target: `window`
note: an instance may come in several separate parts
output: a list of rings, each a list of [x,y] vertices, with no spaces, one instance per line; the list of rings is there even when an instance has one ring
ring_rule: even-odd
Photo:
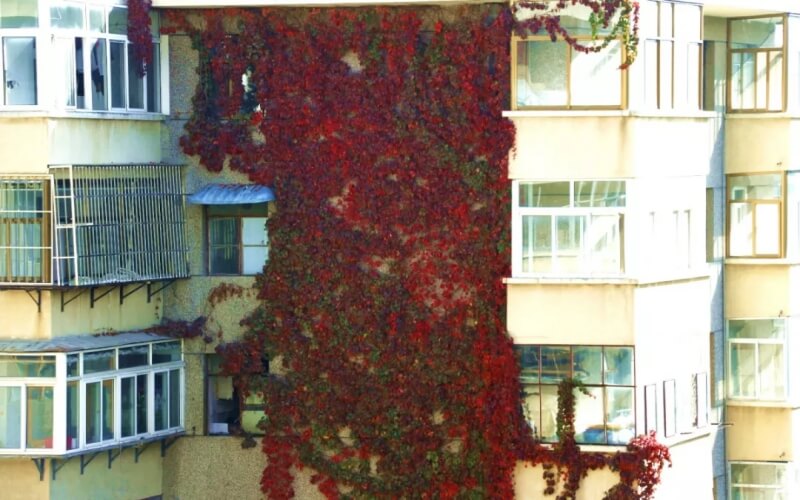
[[[700,102],[702,34],[702,11],[699,5],[648,0],[642,3],[641,27],[643,41],[640,49],[643,53],[644,85],[644,103],[646,107],[664,110],[677,109],[700,110]]]
[[[654,432],[658,430],[657,411],[657,406],[656,385],[652,384],[644,387],[645,411],[645,433]]]
[[[732,500],[767,499],[782,499],[791,497],[791,492],[788,485],[789,473],[788,465],[784,463],[766,462],[730,462],[730,473],[731,495]]]
[[[230,274],[252,275],[261,272],[268,257],[267,215],[268,211],[267,202],[247,205],[211,205],[207,207],[209,271],[211,275]]]
[[[50,243],[50,224],[49,181],[44,179],[0,179],[0,282],[9,283],[45,283],[49,281],[49,261],[51,253]]]
[[[131,45],[127,40],[127,8],[123,5],[86,5],[82,2],[60,2],[50,8],[50,21],[54,34],[52,39],[53,49],[59,56],[60,66],[57,72],[60,91],[55,94],[57,107],[99,111],[114,110],[133,110],[156,112],[160,111],[159,82],[159,46],[157,17],[153,16],[151,22],[153,29],[153,62],[142,75],[133,58]]]
[[[21,355],[0,356],[0,452],[7,450],[44,450],[53,448],[53,392],[55,372],[55,356]]]
[[[553,182],[515,181],[513,185],[513,226],[512,231],[513,275],[525,276],[555,274],[566,275],[617,275],[623,273],[623,226],[626,195],[626,183],[622,180],[600,180],[596,181],[559,181]]]
[[[765,400],[785,400],[787,395],[787,366],[785,354],[786,350],[786,319],[734,319],[728,321],[728,337],[729,397],[736,399]]]
[[[729,215],[728,228],[728,256],[733,257],[778,257],[782,256],[783,200],[783,183],[784,175],[780,173],[736,175],[728,175],[728,211]]]
[[[785,16],[772,16],[728,20],[728,25],[730,78],[728,88],[729,109],[733,112],[749,111],[754,112],[777,112],[785,110],[785,74],[786,20]]]
[[[668,380],[663,382],[664,412],[664,437],[670,437],[675,435],[677,430],[677,422],[678,418],[676,400],[676,384],[675,380]]]
[[[223,373],[221,363],[223,358],[216,354],[206,355],[207,407],[207,434],[228,435],[243,432],[250,434],[264,434],[260,427],[260,423],[264,415],[264,404],[263,396],[256,392],[243,396],[234,382],[234,378]],[[263,374],[268,372],[268,362],[265,358],[262,363]]]
[[[111,0],[95,3],[76,0],[51,0],[45,16],[40,20],[38,2],[34,0],[0,0],[0,66],[3,72],[3,84],[0,90],[0,106],[28,106],[41,104],[38,100],[38,80],[52,82],[54,91],[52,104],[57,108],[96,111],[127,111],[160,112],[159,27],[157,13],[150,14],[153,40],[153,63],[142,73],[131,57],[131,46],[127,39],[127,8],[124,0]],[[49,52],[53,63],[44,68],[36,68],[42,49]],[[44,79],[38,73],[39,69],[44,72]]]
[[[692,398],[691,411],[692,409],[691,422],[691,426],[697,428],[705,427],[708,423],[708,376],[706,372],[693,374],[691,390]]]
[[[149,342],[97,350],[49,355],[0,354],[0,455],[15,455],[31,453],[57,456],[75,450],[105,448],[176,433],[183,429],[183,363],[178,340]],[[66,378],[56,377],[56,360],[58,356],[66,357]],[[66,397],[59,402],[53,395],[59,387],[66,388]],[[66,441],[55,443],[52,438],[62,432]]]
[[[627,73],[618,69],[624,60],[625,54],[621,43],[613,42],[600,52],[588,53],[577,51],[561,40],[553,42],[543,30],[523,39],[515,37],[512,43],[513,78],[512,93],[512,102],[514,109],[546,108],[624,108],[624,85]],[[573,36],[577,38],[584,44],[591,44],[592,28],[588,20],[591,10],[578,6],[573,6],[560,11],[560,24]],[[607,33],[606,29],[599,27],[599,32],[602,36]]]
[[[545,442],[556,442],[557,389],[560,382],[568,377],[581,381],[588,394],[576,389],[576,409],[575,426],[577,443],[623,445],[635,436],[634,399],[634,355],[632,347],[590,346],[549,346],[517,345],[516,349],[521,373],[523,411],[536,437]]]

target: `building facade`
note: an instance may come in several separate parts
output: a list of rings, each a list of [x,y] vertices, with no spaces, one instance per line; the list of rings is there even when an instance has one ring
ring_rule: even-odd
[[[630,69],[619,69],[627,54],[620,42],[597,54],[584,54],[539,32],[511,39],[511,100],[504,114],[516,127],[517,140],[509,171],[511,197],[511,273],[506,279],[508,332],[517,347],[523,390],[521,401],[532,432],[545,443],[555,440],[556,386],[565,376],[583,381],[590,394],[577,401],[576,437],[584,450],[614,452],[636,435],[654,431],[674,457],[657,493],[659,498],[787,498],[800,493],[795,457],[800,451],[797,403],[800,374],[794,366],[800,243],[799,132],[800,92],[800,6],[781,0],[641,0],[638,57]],[[221,374],[217,330],[230,342],[244,333],[239,321],[256,307],[255,277],[269,256],[265,221],[278,204],[272,191],[232,172],[211,173],[183,154],[178,142],[191,111],[199,58],[188,35],[159,33],[159,17],[166,9],[221,6],[212,0],[154,0],[151,14],[153,53],[145,74],[139,71],[128,37],[125,0],[0,0],[0,278],[0,481],[6,498],[258,498],[264,454],[248,440],[258,435],[259,401],[240,397],[230,377]],[[521,463],[515,478],[518,498],[538,498],[544,489],[541,470]],[[206,316],[205,337],[177,340],[152,327]],[[592,37],[587,11],[575,8],[564,13],[561,23],[580,38]],[[617,481],[609,471],[590,474],[580,492],[594,499]],[[355,5],[381,2],[296,1],[224,2],[241,6]],[[304,499],[318,496],[306,472],[298,472],[297,491]],[[230,288],[230,299],[209,305],[222,285]]]

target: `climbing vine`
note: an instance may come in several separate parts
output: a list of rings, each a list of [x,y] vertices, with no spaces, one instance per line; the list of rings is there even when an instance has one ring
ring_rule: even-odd
[[[188,33],[200,57],[199,82],[181,146],[212,172],[228,167],[275,189],[279,209],[269,220],[270,258],[259,283],[261,307],[246,321],[250,331],[244,342],[222,349],[229,372],[246,378],[267,355],[278,369],[257,381],[266,398],[263,449],[269,459],[260,484],[271,498],[293,497],[293,467],[307,466],[315,470],[313,481],[327,497],[439,497],[512,498],[512,470],[519,459],[556,466],[567,477],[565,495],[573,494],[584,471],[603,464],[618,467],[624,485],[634,490],[642,483],[636,467],[579,453],[568,413],[561,416],[563,440],[550,451],[534,441],[520,410],[518,368],[504,319],[509,233],[508,156],[514,142],[514,125],[501,115],[508,103],[510,34],[516,22],[508,6],[487,4],[458,7],[171,11],[168,30]],[[222,298],[238,292],[227,288],[218,292]]]
[[[152,4],[152,0],[128,0],[128,18],[127,35],[128,39],[131,43],[131,54],[133,58],[133,63],[140,76],[144,76],[148,70],[153,61],[153,44],[151,30],[150,12]]]

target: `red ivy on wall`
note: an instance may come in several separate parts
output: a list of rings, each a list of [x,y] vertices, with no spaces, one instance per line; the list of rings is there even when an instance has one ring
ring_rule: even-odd
[[[131,44],[132,58],[133,56],[135,66],[140,76],[144,76],[153,61],[153,45],[151,29],[150,12],[152,0],[128,0],[128,19],[127,36]]]
[[[482,5],[459,8],[387,8],[172,11],[170,29],[189,32],[200,55],[200,81],[181,146],[213,172],[228,166],[275,190],[280,210],[269,219],[270,259],[260,280],[261,308],[248,320],[251,333],[243,346],[233,347],[226,367],[233,373],[246,373],[265,352],[282,369],[259,383],[266,396],[266,435],[262,444],[268,460],[261,487],[272,499],[293,497],[292,467],[308,466],[317,472],[312,481],[331,499],[345,492],[357,497],[513,497],[512,470],[519,458],[585,470],[584,457],[573,448],[546,450],[534,442],[520,410],[518,368],[504,322],[505,289],[501,279],[508,274],[509,211],[508,156],[514,141],[514,127],[501,113],[508,103],[509,50],[513,19],[506,5]]]

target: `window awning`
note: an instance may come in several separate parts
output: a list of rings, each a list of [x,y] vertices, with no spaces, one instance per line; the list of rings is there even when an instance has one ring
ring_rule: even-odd
[[[262,203],[275,200],[274,192],[268,187],[261,185],[227,184],[208,184],[192,195],[188,196],[187,201],[192,204],[203,205],[230,205]]]
[[[36,353],[50,352],[54,353],[61,352],[69,352],[118,347],[126,345],[159,341],[178,340],[174,338],[147,332],[126,332],[113,335],[88,335],[56,337],[49,339],[34,340],[20,339],[0,339],[0,353],[4,354],[19,353],[31,354]]]

